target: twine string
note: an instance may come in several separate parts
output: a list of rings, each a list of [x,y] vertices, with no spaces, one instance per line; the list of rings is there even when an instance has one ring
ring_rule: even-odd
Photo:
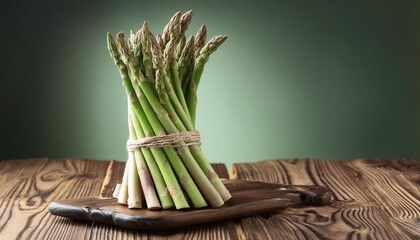
[[[131,152],[138,148],[144,147],[151,148],[175,147],[195,145],[200,145],[201,143],[200,135],[198,131],[188,131],[190,132],[185,132],[173,134],[158,136],[148,137],[136,140],[130,139],[127,142],[127,150]]]

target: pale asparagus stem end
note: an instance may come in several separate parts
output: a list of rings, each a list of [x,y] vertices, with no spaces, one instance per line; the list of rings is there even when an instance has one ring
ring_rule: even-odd
[[[129,165],[127,185],[128,185],[128,198],[127,200],[128,208],[142,208],[143,192],[140,182],[134,157],[134,153],[133,152],[129,152],[129,156],[128,165]]]
[[[129,166],[128,165],[128,161],[125,166],[125,168],[122,181],[120,190],[118,196],[118,203],[127,205],[128,193],[128,182],[127,182]]]
[[[121,184],[116,184],[114,191],[112,195],[114,198],[117,198],[119,194],[121,186]]]

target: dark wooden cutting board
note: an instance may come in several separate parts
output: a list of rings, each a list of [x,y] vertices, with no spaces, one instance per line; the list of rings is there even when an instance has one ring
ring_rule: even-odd
[[[258,182],[254,182],[234,180],[223,180],[226,186],[230,191],[233,197],[220,208],[211,208],[180,210],[166,210],[152,211],[145,209],[129,209],[125,206],[117,203],[117,199],[113,198],[85,198],[58,200],[50,203],[49,210],[51,214],[66,217],[83,220],[105,223],[128,228],[146,230],[157,230],[187,226],[212,222],[266,213],[273,213],[292,206],[305,205],[324,205],[330,203],[332,193],[330,189],[319,186],[305,186],[273,184]]]

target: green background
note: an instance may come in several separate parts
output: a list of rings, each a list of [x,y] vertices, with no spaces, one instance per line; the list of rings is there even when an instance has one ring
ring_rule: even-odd
[[[16,1],[12,4],[1,3],[2,10],[0,107],[0,159],[39,157],[45,156],[54,158],[73,157],[126,160],[125,143],[128,133],[127,128],[125,95],[117,70],[109,56],[106,47],[106,34],[139,29],[143,21],[147,21],[154,33],[160,32],[171,16],[177,11],[194,10],[194,16],[188,34],[195,34],[201,24],[207,24],[208,35],[226,34],[230,38],[211,58],[206,67],[198,93],[199,98],[197,126],[202,135],[204,151],[210,161],[228,163],[278,158],[308,157],[326,159],[379,158],[411,158],[420,156],[420,26],[419,1],[195,1],[93,1],[86,3],[75,1]]]

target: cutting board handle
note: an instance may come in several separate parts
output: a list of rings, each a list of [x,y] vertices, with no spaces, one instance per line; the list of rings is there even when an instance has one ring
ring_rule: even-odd
[[[321,186],[295,185],[287,185],[279,184],[280,187],[281,185],[281,191],[283,192],[296,193],[300,194],[300,196],[301,204],[318,206],[325,205],[331,202],[332,196],[332,192],[329,188]]]

